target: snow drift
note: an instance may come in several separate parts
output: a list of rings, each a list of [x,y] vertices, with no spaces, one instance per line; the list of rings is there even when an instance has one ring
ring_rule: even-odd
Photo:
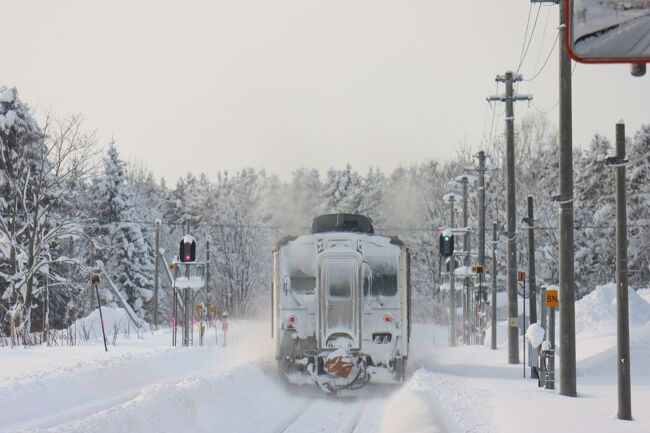
[[[105,326],[107,337],[111,336],[116,332],[120,334],[129,334],[137,329],[131,321],[126,311],[121,308],[114,308],[102,306],[102,314]],[[86,332],[90,339],[102,339],[102,333],[99,309],[95,309],[87,316],[76,320],[70,327],[77,335],[82,336]]]
[[[617,313],[616,290],[616,285],[612,283],[604,285],[597,286],[595,290],[575,303],[575,313],[576,333],[609,329],[615,329]],[[632,289],[628,289],[629,305],[629,318],[631,326],[641,326],[650,321],[650,304]]]

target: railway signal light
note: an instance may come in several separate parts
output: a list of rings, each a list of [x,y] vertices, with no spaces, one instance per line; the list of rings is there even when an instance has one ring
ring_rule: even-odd
[[[191,262],[195,262],[196,248],[196,242],[192,235],[185,235],[182,239],[180,243],[179,254],[180,261],[184,263]]]
[[[454,235],[445,234],[441,234],[439,239],[440,247],[440,255],[444,257],[449,257],[453,256],[454,250]]]

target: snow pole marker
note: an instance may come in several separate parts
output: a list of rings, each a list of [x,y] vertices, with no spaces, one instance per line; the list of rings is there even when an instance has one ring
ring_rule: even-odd
[[[222,320],[222,330],[224,335],[223,336],[223,347],[226,347],[226,338],[229,327],[228,318],[228,313],[227,311],[223,313]]]
[[[198,328],[199,334],[199,346],[203,346],[203,305],[201,304],[196,304],[195,306],[195,310],[199,315],[199,330]]]
[[[214,325],[215,329],[216,346],[217,344],[218,346],[218,336],[217,315],[217,310],[216,306],[212,305],[208,305],[208,311],[210,319]]]
[[[99,296],[98,285],[100,281],[100,277],[98,273],[93,273],[90,277],[91,282],[95,289],[100,317],[100,321],[102,330],[104,346],[107,353],[108,351],[107,344],[107,340],[105,330],[105,325],[102,314],[100,297]]]

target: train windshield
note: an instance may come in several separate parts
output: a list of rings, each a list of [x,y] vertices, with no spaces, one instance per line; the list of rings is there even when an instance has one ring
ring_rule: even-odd
[[[311,293],[315,292],[316,284],[316,279],[314,276],[310,276],[298,270],[293,272],[290,276],[290,288],[296,293],[302,294]]]
[[[371,271],[364,276],[364,295],[393,296],[397,294],[398,278],[397,280],[398,261],[397,257],[367,257],[366,260]]]
[[[293,245],[294,246],[285,250],[287,266],[286,271],[288,275],[290,289],[295,293],[300,294],[305,294],[314,293],[316,288],[316,275],[314,262],[315,254],[315,249],[313,243]]]

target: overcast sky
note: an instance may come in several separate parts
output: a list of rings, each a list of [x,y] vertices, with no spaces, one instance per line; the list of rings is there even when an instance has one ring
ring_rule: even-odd
[[[3,40],[0,44],[0,84],[18,87],[22,99],[42,111],[50,107],[60,115],[83,113],[88,129],[97,129],[100,144],[105,145],[113,134],[123,158],[142,160],[155,174],[171,181],[190,170],[214,176],[218,171],[253,166],[286,177],[300,165],[324,170],[348,163],[364,173],[371,164],[385,170],[430,158],[450,159],[462,141],[478,149],[484,136],[489,134],[492,114],[484,99],[495,91],[494,77],[518,66],[530,5],[526,0],[467,1],[410,0],[102,0],[0,0]],[[585,145],[596,132],[613,137],[615,121],[624,118],[630,134],[644,122],[650,122],[650,77],[631,78],[628,65],[596,66],[579,64],[574,74],[574,145]],[[532,76],[542,65],[557,34],[558,6],[541,6],[532,43],[520,72],[526,77]],[[557,50],[538,79],[520,84],[519,92],[533,94],[536,109],[547,111],[557,103]],[[517,103],[515,114],[520,117],[536,110],[525,103]],[[540,6],[533,7],[530,28]],[[557,108],[548,114],[557,124]],[[504,116],[495,121],[500,128]]]

